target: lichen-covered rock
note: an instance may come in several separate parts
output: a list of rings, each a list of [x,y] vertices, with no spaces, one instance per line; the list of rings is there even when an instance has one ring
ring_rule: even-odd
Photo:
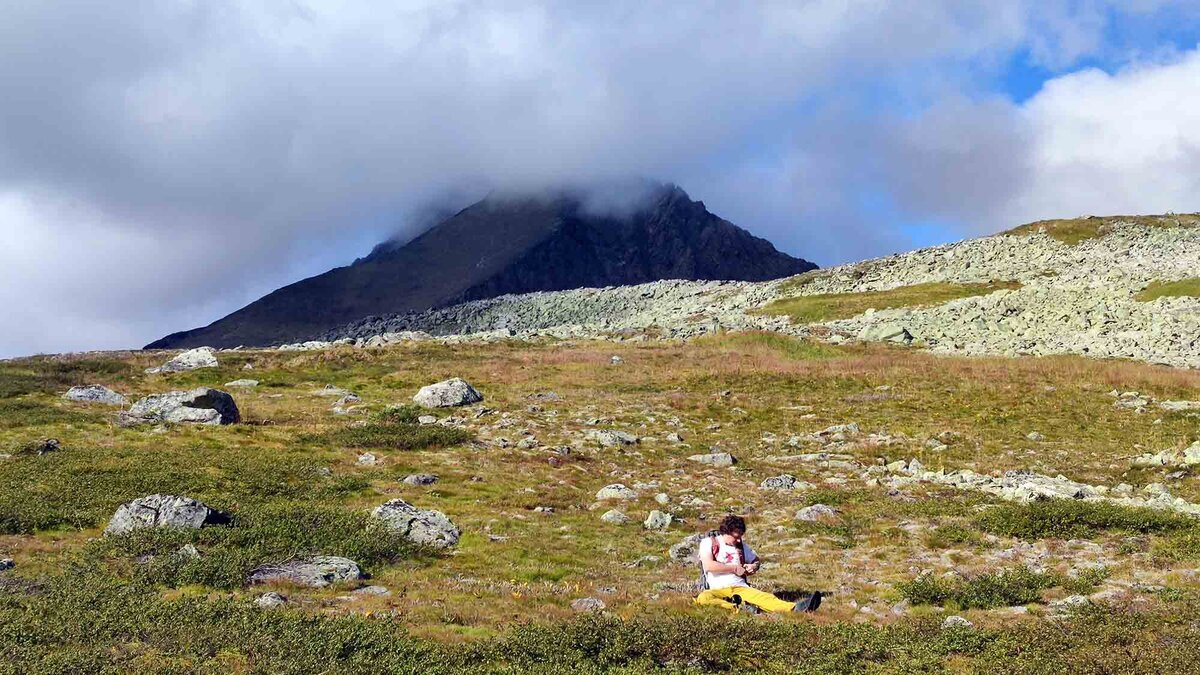
[[[238,379],[225,383],[224,386],[231,387],[243,387],[250,388],[258,386],[259,381],[254,379]]]
[[[206,525],[224,524],[228,522],[229,517],[192,498],[181,496],[157,494],[133,500],[118,507],[104,531],[104,535],[116,535],[144,528],[173,528],[196,529]]]
[[[419,486],[430,485],[438,481],[438,476],[431,474],[423,474],[412,474],[405,477],[402,482],[409,485]]]
[[[371,515],[391,530],[399,533],[407,539],[418,544],[440,548],[450,548],[458,544],[460,536],[460,530],[445,514],[439,511],[418,508],[401,499],[394,499],[378,506]]]
[[[459,378],[453,378],[444,381],[422,387],[413,398],[414,403],[426,408],[452,407],[473,404],[483,400],[483,396],[467,382]]]
[[[92,385],[71,387],[62,397],[66,400],[80,402],[110,405],[128,405],[128,398],[104,386],[92,384]]]
[[[261,595],[253,603],[260,608],[269,609],[280,607],[287,604],[287,598],[279,593],[273,592],[269,592]]]
[[[293,583],[298,585],[316,588],[324,587],[334,583],[364,579],[364,574],[357,563],[347,558],[335,556],[312,556],[275,564],[264,565],[252,571],[249,578],[251,584],[282,582]]]
[[[240,413],[234,400],[228,393],[214,389],[202,387],[188,391],[175,391],[148,396],[139,400],[127,411],[120,414],[118,421],[121,426],[132,426],[140,424],[183,423],[214,425],[234,424],[241,421]]]
[[[171,359],[161,366],[144,370],[148,374],[183,372],[203,368],[216,368],[219,364],[213,349],[209,347],[200,347],[183,352]]]
[[[671,515],[658,510],[652,510],[648,515],[642,526],[648,530],[665,530],[670,526],[673,520]]]
[[[778,476],[770,477],[762,481],[760,485],[760,489],[773,490],[795,490],[798,483],[796,476],[788,474],[783,474]]]

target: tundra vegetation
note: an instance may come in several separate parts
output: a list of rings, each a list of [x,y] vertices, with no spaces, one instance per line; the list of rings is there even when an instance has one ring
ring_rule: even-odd
[[[146,375],[166,357],[152,352],[30,358],[0,362],[0,559],[13,561],[0,575],[0,672],[996,672],[1197,672],[1200,668],[1199,588],[1194,571],[1200,556],[1200,521],[1175,511],[1096,500],[1008,501],[992,494],[921,480],[897,480],[886,465],[917,459],[928,471],[1027,472],[1140,494],[1166,491],[1182,500],[1200,501],[1193,467],[1132,465],[1136,454],[1186,447],[1198,438],[1196,410],[1128,405],[1127,391],[1154,402],[1200,399],[1200,375],[1185,369],[1067,356],[1024,358],[942,356],[884,344],[831,345],[751,331],[680,342],[541,341],[446,344],[424,340],[371,349],[218,352],[219,367]],[[738,616],[690,605],[696,566],[668,552],[688,535],[710,529],[728,511],[747,515],[752,545],[768,560],[756,582],[768,590],[822,589],[833,593],[815,616]],[[242,414],[238,425],[117,425],[118,408],[61,400],[66,388],[100,383],[130,398],[207,386],[231,392]],[[229,515],[229,523],[196,529],[144,529],[113,536],[100,535],[118,505],[151,494],[187,495]],[[392,498],[446,514],[462,532],[456,547],[433,550],[373,522],[371,510]],[[252,569],[312,555],[340,556],[355,560],[370,578],[313,588],[282,582],[250,585]],[[459,376],[484,393],[482,404],[418,411],[408,404],[420,386]],[[596,501],[599,489],[619,482],[634,492],[633,499]],[[667,529],[646,530],[641,523],[652,509],[674,517]],[[738,462],[723,468],[687,458],[728,451]],[[819,521],[798,520],[796,511],[820,503],[833,512]],[[316,394],[327,384],[357,395],[357,403]],[[581,598],[597,598],[605,609],[580,613],[570,606]],[[254,601],[268,591],[287,599],[280,607],[261,607]],[[605,430],[624,432],[637,442],[599,443]],[[783,474],[796,479],[773,482],[793,489],[760,489],[762,481]],[[624,524],[599,519],[614,508],[630,517]],[[257,387],[222,386],[249,376]]]

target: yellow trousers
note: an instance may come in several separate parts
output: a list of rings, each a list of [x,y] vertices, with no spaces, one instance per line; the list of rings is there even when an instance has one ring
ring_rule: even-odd
[[[776,613],[785,613],[793,611],[795,603],[784,601],[767,592],[744,586],[717,589],[703,590],[694,601],[696,605],[714,605],[729,609],[738,609],[736,605],[729,600],[735,595],[740,596],[743,602],[751,604],[764,611]]]

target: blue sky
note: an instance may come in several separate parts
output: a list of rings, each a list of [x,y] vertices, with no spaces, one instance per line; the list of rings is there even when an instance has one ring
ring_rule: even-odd
[[[1085,214],[1200,211],[1200,3],[1159,0],[925,0],[907,3],[874,0],[645,1],[492,3],[479,0],[342,1],[135,0],[107,7],[52,1],[10,6],[0,27],[0,282],[0,309],[9,320],[0,335],[0,355],[138,346],[169,332],[204,325],[286,283],[350,262],[383,238],[413,236],[431,204],[462,204],[493,189],[539,189],[559,183],[641,176],[676,182],[714,211],[792,253],[827,265],[995,232],[1032,220]],[[71,43],[69,53],[46,48]]]

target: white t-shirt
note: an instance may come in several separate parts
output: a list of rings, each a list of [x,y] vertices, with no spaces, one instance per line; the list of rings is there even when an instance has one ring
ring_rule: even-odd
[[[722,542],[718,536],[719,547],[714,558],[716,562],[724,564],[736,564],[738,560],[738,546],[745,546],[745,556],[744,563],[749,563],[757,560],[757,555],[747,544],[731,545]],[[749,585],[744,579],[732,573],[714,573],[705,571],[705,574],[709,589],[718,589],[734,587],[745,587]],[[698,555],[702,555],[704,551],[712,552],[712,537],[706,537],[699,543]]]

